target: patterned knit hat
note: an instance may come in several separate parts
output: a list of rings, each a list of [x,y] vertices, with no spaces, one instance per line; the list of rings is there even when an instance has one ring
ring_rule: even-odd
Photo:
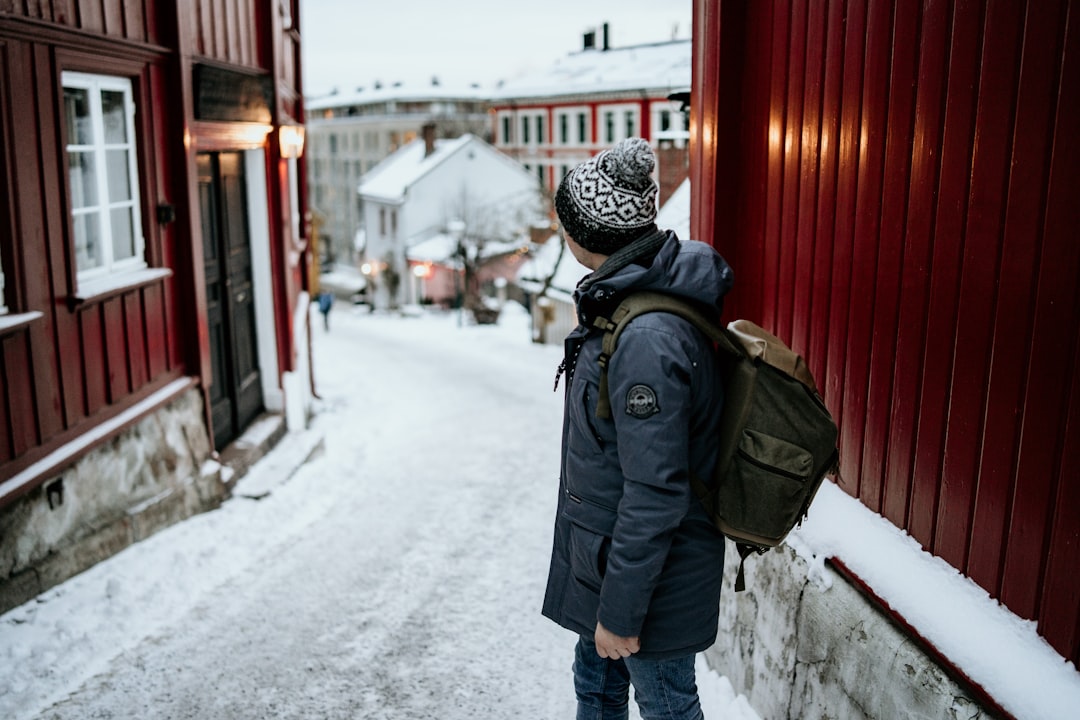
[[[589,251],[604,255],[610,255],[655,226],[657,193],[657,186],[650,176],[657,162],[653,151],[648,142],[641,138],[628,138],[576,167],[567,174],[557,190],[555,201],[556,211],[565,230],[577,244]]]

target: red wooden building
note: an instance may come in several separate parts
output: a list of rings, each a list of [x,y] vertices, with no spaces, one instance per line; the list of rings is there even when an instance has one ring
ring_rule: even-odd
[[[308,346],[303,180],[298,160],[303,140],[298,1],[203,0],[156,2],[149,0],[0,0],[0,559],[0,601],[8,608],[159,526],[221,501],[224,482],[209,460],[267,411],[303,421],[311,393]]]
[[[738,282],[729,306],[731,315],[757,319],[805,354],[841,427],[841,487],[981,586],[1021,618],[1035,620],[1040,634],[1066,659],[1080,663],[1080,385],[1075,371],[1080,353],[1080,62],[1080,8],[1069,0],[908,1],[868,0],[789,1],[695,0],[691,139],[692,235],[711,239],[735,267]]]

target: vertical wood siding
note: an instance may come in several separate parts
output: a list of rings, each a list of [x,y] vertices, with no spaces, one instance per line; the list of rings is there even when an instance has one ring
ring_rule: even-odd
[[[1066,658],[1080,661],[1080,437],[1080,242],[1080,141],[1080,10],[1074,0],[779,0],[769,3],[699,0],[696,4],[693,144],[697,178],[715,164],[716,177],[695,187],[695,233],[712,240],[735,264],[737,283],[728,314],[750,317],[773,329],[806,356],[841,427],[841,486],[960,570],[1022,617],[1035,619],[1043,636]],[[730,135],[707,132],[723,124],[721,113],[735,106],[748,121]],[[739,188],[734,221],[723,218],[723,186]],[[715,160],[733,154],[729,142],[743,147],[733,171]]]
[[[255,68],[263,66],[258,55],[257,38],[261,28],[256,21],[256,0],[194,0],[194,11],[187,16],[193,24],[191,36],[195,39],[195,50],[201,56],[237,65]]]
[[[120,39],[142,42],[159,43],[160,39],[153,31],[153,23],[148,21],[154,14],[155,0],[0,0],[0,11],[62,26]]]
[[[2,44],[0,95],[0,168],[7,174],[2,202],[12,209],[10,235],[16,241],[4,269],[12,287],[7,300],[9,313],[40,312],[42,316],[0,338],[0,481],[90,428],[103,413],[111,413],[179,374],[184,367],[173,336],[178,325],[174,281],[166,279],[72,307],[73,294],[66,164],[61,143],[62,109],[57,93],[58,71],[77,61],[79,70],[132,77],[135,84],[143,226],[151,266],[176,267],[178,263],[172,237],[175,228],[154,223],[154,206],[159,199],[173,196],[167,135],[174,127],[168,113],[162,114],[150,99],[164,87],[162,73],[142,52],[136,61],[77,52],[23,39],[6,39]],[[98,0],[94,2],[6,3],[0,10],[102,34],[143,41],[158,35],[146,21],[157,16],[149,5]]]

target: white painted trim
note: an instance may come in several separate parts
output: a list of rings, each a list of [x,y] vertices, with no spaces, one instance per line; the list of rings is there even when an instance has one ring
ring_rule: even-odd
[[[267,187],[265,150],[261,148],[244,151],[248,220],[257,344],[257,354],[260,371],[264,404],[268,411],[279,412],[284,410],[284,394],[281,388],[277,358],[277,330],[275,321],[273,288],[270,253],[270,239],[268,191]]]
[[[122,427],[165,405],[195,384],[191,377],[183,377],[175,380],[133,406],[113,417],[96,425],[87,431],[5,481],[0,482],[0,497],[16,491],[25,485],[49,473],[54,472],[70,464],[71,458],[103,441]]]

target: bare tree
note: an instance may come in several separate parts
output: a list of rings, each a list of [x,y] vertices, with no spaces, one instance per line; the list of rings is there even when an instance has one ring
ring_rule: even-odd
[[[507,243],[527,236],[527,227],[535,220],[542,208],[540,192],[531,198],[511,197],[485,203],[480,202],[463,186],[460,195],[446,207],[446,231],[456,240],[455,259],[461,264],[463,284],[461,302],[480,322],[494,320],[489,307],[484,303],[482,289],[479,281],[480,271],[500,255],[488,252],[492,244]]]

